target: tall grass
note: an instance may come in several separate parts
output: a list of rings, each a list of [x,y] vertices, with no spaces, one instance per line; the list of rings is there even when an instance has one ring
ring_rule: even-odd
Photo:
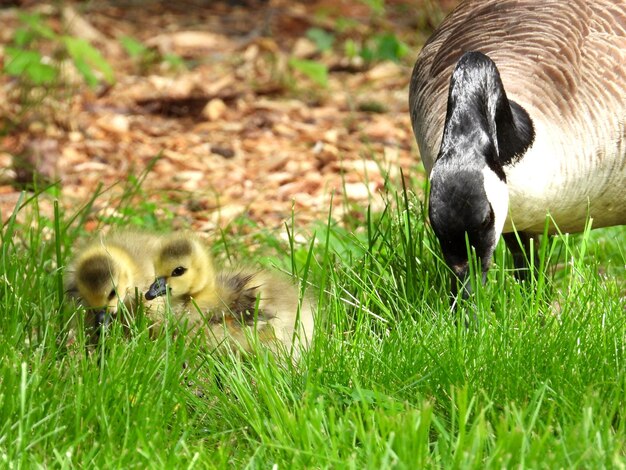
[[[306,243],[284,242],[275,233],[257,233],[263,259],[308,279],[307,292],[319,299],[315,345],[296,366],[263,352],[245,361],[229,355],[218,356],[167,332],[151,339],[144,321],[139,321],[128,339],[117,324],[109,331],[103,354],[86,354],[84,334],[69,335],[71,317],[84,313],[60,299],[59,276],[80,231],[75,226],[83,214],[57,212],[51,220],[37,210],[37,197],[26,203],[34,216],[23,223],[11,216],[2,228],[0,302],[0,465],[9,467],[182,468],[396,468],[624,467],[626,375],[624,364],[626,336],[624,227],[544,240],[540,251],[550,262],[529,285],[517,283],[509,271],[512,264],[503,246],[499,246],[487,284],[456,311],[470,312],[475,320],[467,324],[448,306],[448,276],[419,200],[405,191],[390,195],[386,210],[376,214],[363,209],[361,226],[344,227],[330,218],[314,227]],[[242,251],[237,240],[217,237],[216,250],[234,257]]]

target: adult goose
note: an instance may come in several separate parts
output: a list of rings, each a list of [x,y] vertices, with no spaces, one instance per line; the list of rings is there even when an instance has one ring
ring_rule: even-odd
[[[466,281],[468,272],[467,238],[480,260],[484,280],[497,242],[502,233],[513,254],[516,268],[523,268],[525,257],[513,231],[517,231],[523,247],[528,248],[531,235],[543,233],[547,215],[551,217],[550,231],[575,232],[582,231],[589,216],[594,227],[626,224],[626,0],[470,0],[462,3],[447,17],[423,47],[413,70],[409,101],[412,125],[424,165],[430,177],[429,219],[442,248],[444,259],[455,275],[451,288],[455,295],[458,280]]]

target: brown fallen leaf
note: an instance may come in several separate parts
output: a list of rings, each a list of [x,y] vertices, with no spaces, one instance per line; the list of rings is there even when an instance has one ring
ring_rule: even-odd
[[[318,49],[314,42],[306,38],[302,37],[296,40],[292,49],[292,56],[302,59],[310,59],[318,53]]]
[[[227,109],[227,107],[223,100],[216,98],[210,100],[205,106],[202,111],[202,115],[211,121],[217,121],[223,116]]]
[[[204,56],[213,53],[225,54],[233,51],[236,46],[234,42],[227,37],[223,35],[207,31],[178,31],[176,32],[159,34],[145,41],[145,44],[150,47],[156,47],[162,55],[173,54],[186,58],[190,58]]]

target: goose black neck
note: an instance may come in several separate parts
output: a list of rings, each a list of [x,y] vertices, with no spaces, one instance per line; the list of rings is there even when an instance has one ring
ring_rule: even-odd
[[[467,52],[459,59],[451,78],[448,99],[447,112],[439,158],[470,166],[486,164],[505,181],[503,167],[519,160],[534,141],[534,129],[528,113],[518,104],[508,99],[496,65],[488,56],[479,52]]]

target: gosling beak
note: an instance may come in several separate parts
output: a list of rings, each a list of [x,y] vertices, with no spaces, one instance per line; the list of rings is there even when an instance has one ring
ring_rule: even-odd
[[[148,300],[152,300],[157,297],[165,295],[167,292],[167,286],[166,282],[165,277],[159,277],[151,285],[148,290],[145,294],[145,298]]]
[[[93,331],[94,336],[93,337],[96,343],[99,343],[100,339],[103,334],[105,329],[108,327],[112,320],[112,316],[106,309],[107,308],[93,312],[95,316],[95,321]]]
[[[95,326],[98,330],[102,328],[103,327],[107,327],[111,322],[112,317],[111,316],[107,311],[107,309],[103,309],[95,312]]]

